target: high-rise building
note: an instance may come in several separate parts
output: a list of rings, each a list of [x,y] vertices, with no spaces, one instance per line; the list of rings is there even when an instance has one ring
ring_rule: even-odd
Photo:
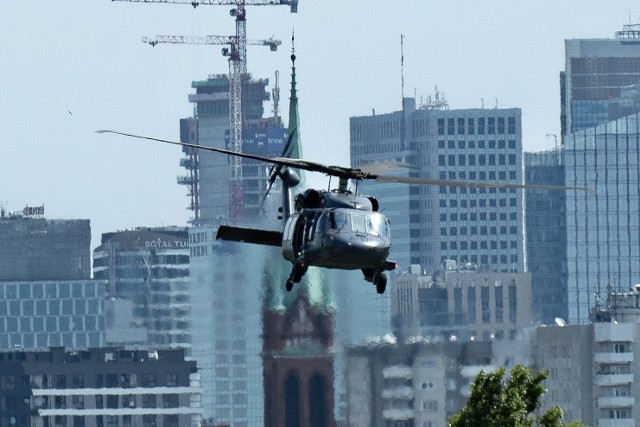
[[[203,153],[196,149],[184,147],[185,158],[181,159],[181,166],[185,168],[187,175],[178,177],[178,183],[188,185],[190,201],[188,208],[194,211],[194,221],[202,224],[239,219],[232,212],[240,212],[246,216],[255,217],[260,207],[262,197],[266,187],[269,165],[252,160],[241,160],[241,194],[235,194],[230,186],[231,166],[230,157],[213,153]],[[181,120],[180,126],[181,141],[209,147],[228,149],[230,144],[229,129],[229,78],[225,75],[211,75],[206,81],[193,81],[192,86],[197,92],[189,95],[189,101],[195,103],[195,117]],[[248,75],[242,81],[242,114],[243,118],[242,141],[242,152],[270,157],[281,156],[286,140],[286,130],[282,126],[280,116],[263,118],[264,110],[263,103],[271,97],[265,88],[269,83],[268,79],[253,80]]]
[[[561,75],[562,115],[565,169],[565,182],[567,186],[587,187],[597,193],[580,191],[566,193],[567,255],[567,285],[570,323],[586,322],[595,298],[608,287],[625,288],[640,281],[640,269],[635,261],[639,255],[640,205],[638,191],[640,161],[638,157],[638,113],[640,109],[637,86],[640,81],[640,46],[637,42],[640,32],[640,25],[625,25],[623,31],[618,31],[614,39],[582,39],[566,41],[566,69]]]
[[[51,220],[44,218],[44,207],[27,207],[19,213],[0,211],[0,349],[19,348],[28,349],[61,346],[80,348],[103,346],[106,340],[105,321],[105,280],[90,280],[90,220]]]
[[[471,392],[470,386],[479,371],[492,372],[500,365],[494,363],[492,343],[451,341],[430,342],[426,341],[403,344],[382,341],[347,349],[347,394],[349,411],[346,425],[375,427],[392,426],[445,426],[449,417],[461,410]]]
[[[567,319],[568,313],[566,261],[566,191],[530,190],[526,192],[525,202],[527,267],[531,274],[532,294],[532,313],[534,322],[545,324],[554,324],[555,318]],[[549,151],[530,153],[525,153],[525,184],[532,185],[565,186],[564,165],[562,160],[563,152],[557,148]]]
[[[615,39],[565,39],[565,70],[561,74],[561,129],[563,137],[568,134],[622,117],[637,110],[637,103],[624,93],[631,87],[640,82],[640,44],[636,43],[640,36],[640,24],[623,25],[623,30],[615,33]]]
[[[416,108],[414,98],[404,98],[404,111],[387,114],[351,118],[351,162],[353,167],[361,167],[370,163],[393,160],[405,163],[416,168],[396,172],[416,177],[460,181],[491,181],[516,184],[523,183],[521,116],[521,109],[470,109],[450,110],[442,105],[429,104]],[[521,190],[498,188],[433,187],[413,185],[365,184],[360,187],[378,197],[382,209],[394,226],[392,254],[405,270],[412,264],[418,264],[430,271],[438,270],[443,260],[453,260],[461,264],[473,264],[489,270],[521,272],[525,271],[523,215],[523,195]]]
[[[567,280],[570,323],[579,323],[588,321],[589,311],[598,295],[602,295],[608,286],[615,289],[626,288],[640,282],[640,266],[637,261],[640,257],[640,114],[635,114],[573,133],[565,143],[564,151],[566,186],[587,187],[593,191],[571,191],[566,194],[567,236]]]
[[[434,339],[450,339],[480,341],[514,341],[521,338],[524,330],[531,324],[531,278],[529,273],[512,273],[481,271],[455,267],[455,262],[454,265],[430,276],[409,274],[396,275],[392,295],[392,310],[396,335],[404,342],[418,336]]]
[[[107,281],[107,318],[108,342],[112,344],[145,344],[155,348],[179,347],[189,348],[191,344],[190,288],[188,232],[185,227],[162,227],[158,228],[141,228],[103,234],[101,245],[94,250],[94,278]],[[130,319],[128,325],[121,325],[122,318]],[[133,310],[124,313],[120,310]]]
[[[99,347],[105,345],[106,339],[105,312],[105,294],[106,280],[49,280],[47,281],[12,281],[0,282],[0,350],[14,348],[30,349],[63,346],[71,348]]]
[[[196,362],[184,360],[184,350],[131,350],[123,348],[105,348],[85,350],[71,350],[58,347],[47,350],[0,352],[0,426],[158,426],[171,427],[200,425],[201,411],[199,404],[199,383]]]
[[[44,206],[36,207],[26,206],[22,212],[17,213],[0,210],[0,281],[10,281],[69,280],[85,280],[91,278],[90,247],[91,232],[89,220],[44,219]]]

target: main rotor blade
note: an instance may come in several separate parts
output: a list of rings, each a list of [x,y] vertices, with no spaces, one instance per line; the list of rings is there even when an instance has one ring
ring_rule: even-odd
[[[143,139],[175,145],[190,147],[207,151],[217,152],[223,154],[261,161],[283,166],[288,166],[313,172],[317,172],[342,178],[361,180],[374,180],[379,182],[456,187],[532,189],[537,190],[569,190],[584,191],[596,194],[593,190],[586,188],[543,185],[535,185],[489,182],[445,180],[381,175],[367,172],[362,170],[338,166],[329,166],[305,160],[282,157],[275,157],[271,158],[245,153],[194,144],[168,140],[152,137],[138,135],[112,130],[99,130],[95,133],[110,133],[133,138]]]
[[[590,192],[596,195],[596,192],[590,189],[581,187],[573,187],[546,185],[536,185],[508,183],[473,181],[461,181],[434,179],[419,178],[377,175],[373,180],[380,182],[425,185],[456,187],[483,188],[505,188],[539,190],[573,190]]]
[[[112,130],[99,130],[95,133],[110,133],[133,138],[143,139],[170,144],[189,147],[203,150],[217,152],[223,154],[256,160],[283,166],[289,166],[314,172],[324,173],[336,176],[343,176],[347,178],[364,179],[352,172],[358,172],[362,173],[362,171],[336,166],[329,166],[299,159],[294,159],[282,157],[275,157],[271,158],[262,156],[239,152],[218,148],[157,138],[153,137],[138,135]]]

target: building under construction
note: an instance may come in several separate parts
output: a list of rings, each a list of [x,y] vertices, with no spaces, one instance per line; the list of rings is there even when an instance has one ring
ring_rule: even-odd
[[[255,214],[259,208],[260,199],[265,191],[269,165],[245,159],[241,162],[240,181],[240,191],[233,189],[231,184],[232,160],[227,156],[204,152],[188,147],[183,147],[185,155],[180,164],[186,169],[187,174],[178,178],[178,182],[187,186],[190,199],[189,209],[194,211],[193,222],[198,223],[213,223],[235,219],[242,214]],[[230,109],[229,97],[230,82],[228,76],[224,75],[210,75],[207,80],[191,82],[197,93],[189,95],[189,101],[195,103],[195,117],[180,120],[181,141],[210,147],[230,149],[229,115]],[[274,92],[274,116],[263,119],[264,111],[263,102],[271,99],[270,93],[265,91],[270,79],[253,79],[246,73],[242,79],[242,112],[243,122],[241,151],[271,157],[281,155],[286,139],[286,131],[277,112],[277,83]]]

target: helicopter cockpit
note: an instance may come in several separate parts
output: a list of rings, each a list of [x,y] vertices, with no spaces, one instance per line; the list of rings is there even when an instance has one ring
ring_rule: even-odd
[[[381,214],[377,212],[358,211],[337,209],[329,212],[329,220],[330,228],[334,230],[368,234],[382,238],[389,238],[389,227],[388,220]]]

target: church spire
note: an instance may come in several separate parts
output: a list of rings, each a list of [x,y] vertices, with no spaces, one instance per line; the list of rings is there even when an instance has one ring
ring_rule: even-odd
[[[290,57],[292,62],[291,81],[291,91],[289,107],[288,139],[287,148],[284,157],[295,158],[299,159],[302,158],[302,152],[299,127],[300,123],[296,83],[296,73],[295,62],[296,58],[295,51],[295,36],[292,32],[292,52]],[[302,171],[296,171],[300,174],[301,180],[301,184],[304,185],[304,177]]]

